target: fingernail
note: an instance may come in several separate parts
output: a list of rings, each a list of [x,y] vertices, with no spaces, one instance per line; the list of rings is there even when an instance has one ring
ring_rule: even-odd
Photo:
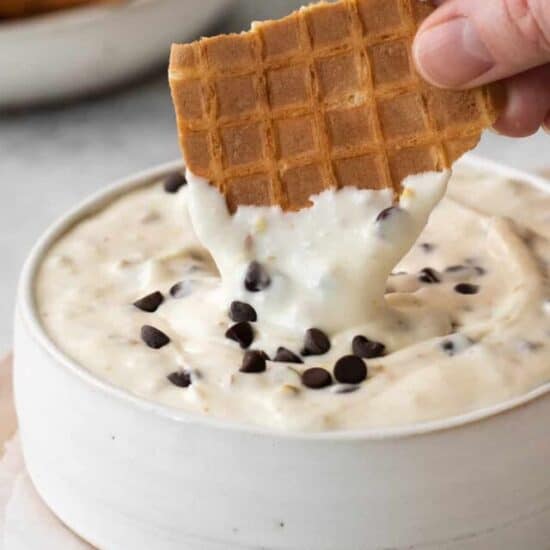
[[[459,17],[423,31],[416,37],[414,48],[414,54],[417,67],[424,78],[434,84],[445,87],[463,87],[486,72],[494,65],[494,59],[481,39],[474,25],[466,17]]]

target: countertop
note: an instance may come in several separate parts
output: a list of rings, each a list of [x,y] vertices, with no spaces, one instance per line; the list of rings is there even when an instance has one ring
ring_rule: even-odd
[[[82,102],[54,108],[24,111],[0,116],[0,266],[0,355],[12,345],[12,315],[17,277],[24,259],[34,241],[51,222],[85,196],[118,178],[179,156],[174,118],[165,75],[163,70],[158,75],[114,93]],[[513,166],[535,171],[548,166],[548,136],[541,132],[534,137],[523,140],[513,140],[487,133],[476,152]],[[225,22],[223,29],[241,28],[246,20],[259,16],[252,1],[233,20]],[[283,11],[283,4],[275,2],[274,16]]]

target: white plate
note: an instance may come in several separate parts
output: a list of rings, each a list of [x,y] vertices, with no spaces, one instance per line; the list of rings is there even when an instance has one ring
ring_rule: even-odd
[[[108,5],[92,5],[32,18],[0,23],[0,108],[16,107],[29,104],[50,102],[100,91],[147,72],[163,61],[167,62],[171,42],[191,40],[234,0],[128,0]]]

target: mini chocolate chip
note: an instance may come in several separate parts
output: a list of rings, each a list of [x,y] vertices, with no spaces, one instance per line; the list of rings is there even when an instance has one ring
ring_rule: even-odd
[[[321,355],[329,351],[331,346],[330,341],[326,334],[318,328],[311,328],[306,331],[304,341],[304,345],[301,351],[301,356],[317,355]]]
[[[184,175],[179,172],[174,172],[166,177],[163,184],[165,192],[173,194],[177,193],[180,189],[182,187],[188,183]]]
[[[367,376],[367,367],[362,359],[354,355],[347,355],[339,359],[334,366],[334,376],[338,382],[352,384],[358,384],[365,380]]]
[[[382,357],[385,353],[385,345],[379,342],[370,340],[362,335],[356,335],[352,341],[352,351],[355,356],[363,358],[375,358]]]
[[[339,384],[333,388],[333,392],[339,394],[345,394],[352,393],[359,389],[360,386],[357,385]]]
[[[156,291],[140,299],[133,303],[135,307],[143,311],[152,313],[156,311],[163,302],[164,298],[161,292]]]
[[[421,270],[418,278],[421,282],[429,284],[441,283],[441,280],[438,274],[434,269],[428,267]]]
[[[394,212],[398,210],[398,207],[393,206],[387,208],[383,210],[378,214],[376,218],[376,222],[380,222],[390,217]]]
[[[477,285],[472,284],[468,283],[460,283],[456,285],[455,285],[454,289],[457,293],[467,295],[473,295],[478,293],[479,291],[479,286]]]
[[[154,327],[149,325],[144,325],[141,329],[141,338],[146,345],[151,348],[155,349],[159,349],[163,347],[169,343],[170,339],[165,333]]]
[[[303,385],[309,388],[314,389],[320,389],[332,385],[332,378],[330,373],[326,369],[319,367],[313,367],[307,369],[303,372],[301,377]]]
[[[434,251],[436,247],[435,244],[427,242],[420,243],[420,248],[426,253],[430,253]]]
[[[240,370],[240,372],[247,373],[258,373],[262,372],[266,370],[266,362],[267,356],[264,351],[258,350],[250,350],[245,352]]]
[[[293,363],[303,363],[303,361],[300,357],[290,350],[284,347],[279,347],[276,352],[274,359],[274,361],[278,362]]]
[[[241,322],[233,325],[225,332],[225,337],[235,341],[244,349],[248,348],[251,344],[254,338],[254,332],[251,325],[246,322]]]
[[[179,299],[189,296],[193,292],[193,287],[192,282],[188,280],[184,280],[175,284],[170,288],[169,293],[172,298]]]
[[[172,384],[178,387],[185,388],[191,385],[191,377],[189,373],[179,370],[181,371],[176,371],[168,375],[167,378]]]
[[[252,306],[247,303],[239,301],[233,301],[230,306],[229,316],[233,321],[238,322],[253,322],[257,321],[257,314],[255,310]]]
[[[267,288],[271,284],[271,279],[264,266],[260,263],[256,261],[252,261],[248,267],[245,276],[244,285],[247,290],[251,292],[258,292]]]
[[[452,357],[455,353],[455,347],[453,342],[449,340],[446,340],[441,343],[441,347],[444,352]]]
[[[463,334],[459,333],[454,333],[447,338],[441,341],[439,345],[442,351],[446,354],[451,357],[464,351],[475,343],[473,340]]]
[[[458,265],[454,265],[448,266],[445,270],[445,272],[450,273],[454,273],[462,271],[466,269],[466,266],[465,266],[461,264],[456,264]]]

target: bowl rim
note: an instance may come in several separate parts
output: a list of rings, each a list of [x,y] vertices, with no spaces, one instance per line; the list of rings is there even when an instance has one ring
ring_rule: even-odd
[[[161,164],[118,180],[86,198],[48,227],[32,248],[23,266],[18,286],[16,311],[35,341],[61,368],[104,395],[170,421],[238,432],[254,435],[288,439],[344,441],[400,439],[458,428],[497,416],[527,405],[546,395],[550,395],[550,381],[538,386],[526,393],[496,404],[451,417],[426,421],[400,426],[313,432],[287,431],[193,413],[157,403],[138,396],[99,377],[63,353],[48,336],[39,318],[35,303],[34,282],[43,258],[55,241],[77,223],[101,209],[129,190],[145,186],[173,171],[183,169],[183,162],[178,160]],[[482,170],[523,182],[546,192],[550,191],[550,184],[543,178],[473,155],[465,155],[458,165]],[[17,361],[17,349],[15,355]]]

